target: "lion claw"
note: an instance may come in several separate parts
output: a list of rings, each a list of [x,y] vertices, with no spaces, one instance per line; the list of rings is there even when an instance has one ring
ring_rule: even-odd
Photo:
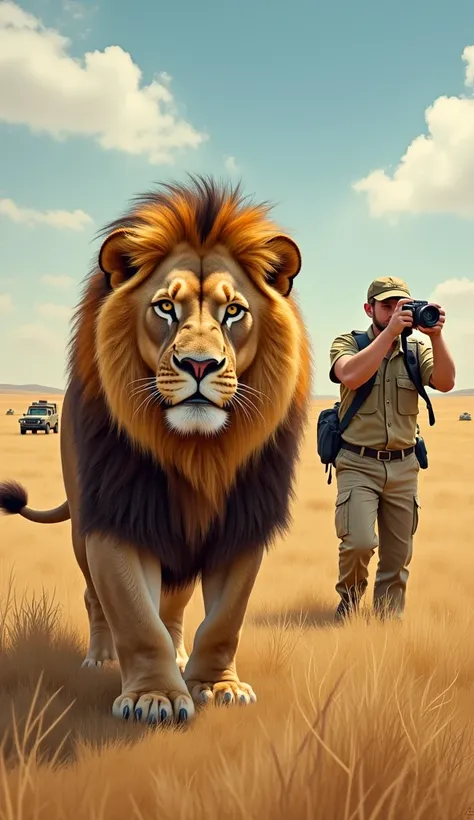
[[[195,680],[192,681],[188,680],[187,684],[194,701],[198,704],[202,705],[206,705],[213,702],[218,706],[229,706],[234,703],[241,705],[246,705],[257,702],[257,698],[250,685],[239,681],[200,682]]]
[[[152,691],[142,693],[132,692],[124,693],[115,700],[112,709],[113,715],[127,721],[132,713],[136,723],[152,725],[176,722],[182,724],[194,716],[194,706],[190,696],[179,691],[169,692]]]

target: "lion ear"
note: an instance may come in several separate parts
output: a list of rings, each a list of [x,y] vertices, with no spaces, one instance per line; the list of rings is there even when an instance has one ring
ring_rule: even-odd
[[[110,234],[105,240],[100,248],[98,262],[100,268],[106,276],[109,286],[113,289],[118,287],[137,273],[138,269],[131,261],[130,256],[130,247],[127,241],[127,234],[125,229],[117,229]]]
[[[270,276],[270,283],[283,297],[288,297],[293,287],[293,281],[300,271],[302,262],[301,253],[297,244],[286,235],[277,235],[267,242],[271,249],[277,256],[278,260],[273,266],[273,270]]]

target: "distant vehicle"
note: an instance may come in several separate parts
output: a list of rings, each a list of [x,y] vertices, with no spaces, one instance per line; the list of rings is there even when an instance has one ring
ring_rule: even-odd
[[[11,408],[10,408],[6,411],[6,415],[14,415],[14,410]]]
[[[467,421],[471,421],[472,419],[471,413],[465,412],[461,414],[460,413],[459,419],[460,421],[464,420]]]
[[[45,400],[41,400],[31,403],[26,412],[19,420],[20,430],[21,434],[25,435],[29,429],[35,435],[40,429],[49,435],[50,430],[57,434],[59,430],[59,416],[56,403]]]

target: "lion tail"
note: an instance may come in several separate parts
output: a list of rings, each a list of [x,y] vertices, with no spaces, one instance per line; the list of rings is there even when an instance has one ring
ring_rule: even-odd
[[[49,524],[64,522],[70,519],[70,513],[68,501],[53,509],[41,511],[33,509],[27,506],[28,498],[26,489],[20,484],[14,481],[0,483],[0,511],[6,514],[18,514],[30,521],[38,523]]]

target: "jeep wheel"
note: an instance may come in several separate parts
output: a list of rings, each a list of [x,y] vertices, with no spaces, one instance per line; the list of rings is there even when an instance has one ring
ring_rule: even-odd
[[[48,435],[50,431],[50,425],[48,424],[46,424],[45,430],[45,434]]]
[[[21,435],[25,435],[27,431],[25,430],[27,429],[21,428],[20,431]]]
[[[54,433],[57,434],[58,432],[58,423],[56,423],[53,429]]]

